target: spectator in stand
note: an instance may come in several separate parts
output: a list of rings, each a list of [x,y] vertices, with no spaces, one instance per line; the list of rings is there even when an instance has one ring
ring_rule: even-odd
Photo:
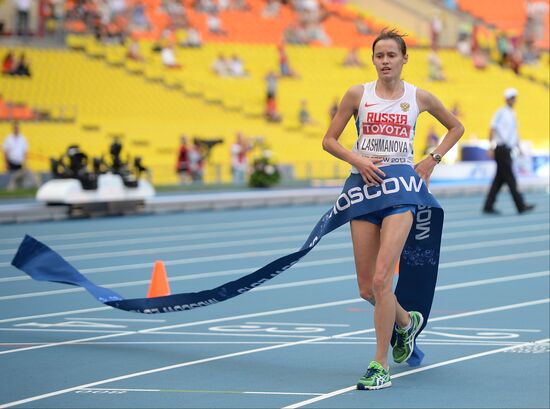
[[[508,61],[510,45],[506,34],[504,31],[500,31],[497,35],[496,40],[497,49],[499,56],[499,66],[504,67],[507,65]]]
[[[217,3],[217,7],[218,11],[224,11],[229,10],[232,6],[232,0],[218,0]]]
[[[526,20],[524,34],[526,38],[532,38],[534,43],[535,41],[544,39],[544,30],[545,20],[549,11],[549,7],[548,0],[533,0],[529,1],[526,1],[526,10],[527,18]]]
[[[436,50],[432,49],[428,57],[428,79],[431,81],[445,81],[445,76],[443,72],[442,64],[438,54]]]
[[[5,75],[11,75],[13,70],[14,70],[15,64],[15,60],[13,51],[9,50],[7,54],[4,57],[2,64],[2,74]]]
[[[126,4],[126,0],[108,0],[108,2],[111,14],[111,20],[116,20],[117,18],[125,16],[127,9]]]
[[[198,12],[209,12],[215,9],[217,7],[216,6],[212,0],[195,0],[193,3],[193,8]]]
[[[273,71],[271,71],[265,76],[266,86],[266,99],[268,100],[271,98],[276,98],[277,88],[277,78]]]
[[[307,105],[307,100],[303,99],[301,102],[301,104],[299,112],[299,118],[300,125],[304,126],[305,125],[315,125],[316,121],[312,118]]]
[[[330,45],[331,41],[320,22],[316,21],[311,21],[306,23],[305,24],[305,28],[306,38],[308,42],[319,42],[325,45]]]
[[[196,48],[200,48],[202,44],[202,39],[199,31],[195,28],[190,26],[187,30],[187,36],[186,41],[179,45],[183,47]]]
[[[234,10],[247,11],[252,10],[246,1],[247,0],[234,0],[233,3],[233,8]]]
[[[265,18],[272,18],[274,19],[279,17],[281,4],[279,0],[267,0],[267,2],[262,11],[261,16]]]
[[[522,38],[518,35],[514,36],[510,39],[511,49],[510,48],[509,62],[510,66],[513,72],[518,75],[520,74],[521,66],[523,62],[522,49]]]
[[[127,54],[127,58],[131,60],[138,61],[144,61],[144,58],[140,50],[139,43],[135,40],[131,40],[131,42],[128,48]]]
[[[276,100],[277,99],[275,97],[271,98],[267,98],[266,105],[266,109],[265,116],[267,121],[270,122],[279,122],[283,119],[282,118],[277,109]]]
[[[223,29],[221,25],[221,21],[219,17],[219,14],[217,10],[212,10],[214,11],[209,12],[207,16],[207,26],[210,33],[218,35],[227,35],[227,32]]]
[[[479,42],[480,34],[480,25],[477,21],[473,23],[470,36],[470,51],[472,55],[478,51],[480,50],[480,40]]]
[[[188,140],[187,135],[183,134],[180,139],[180,144],[177,161],[176,167],[176,171],[178,174],[180,179],[180,183],[183,185],[187,184],[187,183],[191,178],[189,159],[189,151]]]
[[[17,35],[26,38],[29,34],[29,18],[32,2],[32,0],[15,0],[16,18],[16,22],[15,26]]]
[[[471,56],[474,67],[480,70],[483,70],[487,67],[488,63],[488,58],[484,51],[480,48],[479,47],[474,51],[472,51],[472,55]]]
[[[174,46],[171,44],[162,49],[161,54],[161,60],[164,66],[165,67],[171,69],[181,69],[182,67],[178,62],[175,55],[174,50]]]
[[[288,56],[287,56],[284,44],[280,44],[278,47],[279,62],[280,74],[281,77],[297,77],[297,74],[290,68]]]
[[[440,14],[436,12],[432,18],[430,25],[430,31],[431,45],[432,49],[437,50],[439,47],[440,38],[443,27],[443,24],[439,15]]]
[[[372,30],[370,28],[363,17],[360,15],[356,18],[355,23],[354,22],[357,32],[361,35],[368,35],[373,34]]]
[[[285,29],[283,35],[285,42],[289,44],[306,44],[307,42],[306,35],[304,30],[299,23],[295,22],[291,22]]]
[[[97,3],[97,12],[99,19],[99,24],[104,27],[106,27],[113,22],[113,18],[108,0],[99,0]]]
[[[242,60],[238,55],[234,54],[228,63],[229,75],[231,76],[238,77],[242,77],[249,76],[244,67],[244,64]]]
[[[19,76],[24,76],[31,77],[30,65],[26,58],[25,54],[21,53],[12,71],[12,75]]]
[[[212,70],[219,76],[225,76],[229,75],[229,64],[224,54],[220,53],[214,62],[212,66]]]
[[[247,155],[250,150],[250,147],[247,141],[242,132],[237,132],[235,141],[231,147],[231,167],[233,179],[233,184],[245,184],[245,179],[246,173],[248,169],[248,162]]]
[[[137,2],[132,8],[130,12],[130,16],[129,27],[131,31],[147,31],[150,29],[151,25],[145,13],[145,5],[141,2]]]
[[[345,67],[364,67],[365,65],[359,58],[358,54],[359,50],[358,47],[354,46],[349,51],[344,60],[342,64]]]
[[[12,131],[5,139],[3,145],[3,149],[6,168],[9,172],[10,178],[8,183],[7,190],[13,190],[16,188],[20,188],[25,187],[27,181],[33,186],[37,185],[34,175],[30,172],[26,166],[26,162],[29,148],[26,138],[20,132],[19,126],[18,122],[13,122]]]
[[[471,28],[470,24],[466,23],[462,23],[459,27],[459,29],[456,47],[458,52],[463,56],[469,56],[471,53],[471,43],[470,36]]]
[[[188,155],[189,165],[189,170],[193,184],[203,184],[204,166],[204,159],[205,157],[202,151],[200,143],[198,139],[194,138],[192,147],[189,151]]]
[[[180,1],[174,0],[163,0],[163,8],[168,16],[170,17],[170,26],[172,29],[185,28],[189,27],[189,23],[186,11],[183,5]]]

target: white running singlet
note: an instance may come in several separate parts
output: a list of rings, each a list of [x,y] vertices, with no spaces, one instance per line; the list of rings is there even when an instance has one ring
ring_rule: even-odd
[[[407,164],[413,167],[413,145],[416,121],[419,114],[419,110],[416,99],[416,87],[404,81],[404,94],[397,100],[388,100],[378,97],[375,92],[376,80],[365,84],[362,98],[358,110],[356,125],[358,138],[352,150],[364,157],[383,159],[377,166],[384,166],[396,164]],[[352,173],[358,173],[356,168],[352,166]]]

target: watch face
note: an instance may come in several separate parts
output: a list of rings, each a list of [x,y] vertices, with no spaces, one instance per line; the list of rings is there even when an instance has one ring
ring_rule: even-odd
[[[442,158],[441,154],[433,153],[431,154],[435,161],[440,162]]]

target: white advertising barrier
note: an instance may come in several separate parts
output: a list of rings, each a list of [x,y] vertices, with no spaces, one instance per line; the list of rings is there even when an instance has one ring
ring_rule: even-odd
[[[98,176],[98,188],[94,190],[84,190],[80,182],[76,179],[54,179],[47,182],[41,186],[37,193],[36,198],[39,201],[48,203],[71,204],[102,203],[124,201],[138,201],[148,199],[154,197],[155,193],[154,187],[147,180],[139,180],[137,188],[125,187],[121,176],[112,174],[103,174]]]

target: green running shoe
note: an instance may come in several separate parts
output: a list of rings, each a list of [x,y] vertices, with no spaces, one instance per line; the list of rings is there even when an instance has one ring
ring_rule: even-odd
[[[372,361],[369,365],[366,372],[364,376],[360,378],[357,384],[357,390],[374,390],[386,388],[392,385],[390,376],[389,371],[386,371],[381,364],[376,361]]]
[[[392,352],[393,358],[396,363],[400,363],[409,359],[412,354],[414,347],[415,338],[423,324],[424,320],[422,314],[416,311],[410,311],[409,313],[412,324],[408,330],[401,329],[397,325],[396,330],[397,337]]]

